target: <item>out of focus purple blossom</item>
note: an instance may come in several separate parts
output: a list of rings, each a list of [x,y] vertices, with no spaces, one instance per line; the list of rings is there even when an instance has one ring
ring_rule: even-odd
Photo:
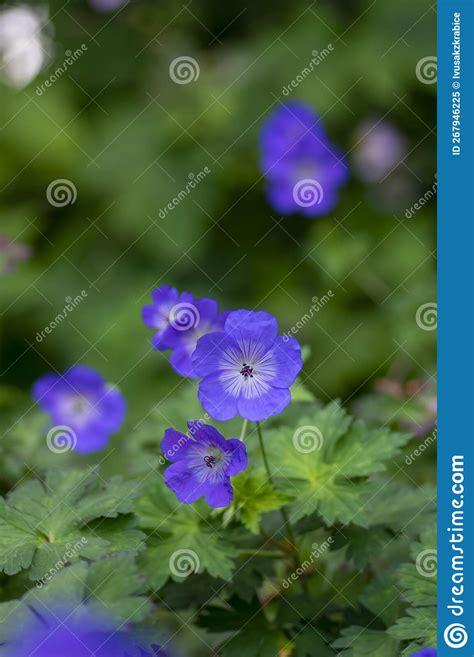
[[[31,255],[31,251],[30,247],[24,244],[16,242],[5,236],[0,235],[0,275],[4,275],[13,273],[20,262],[28,260]]]
[[[103,12],[110,12],[115,11],[119,9],[125,5],[128,4],[128,0],[89,0],[91,6],[98,11]]]
[[[359,178],[364,181],[372,183],[378,182],[398,165],[398,163],[406,156],[406,140],[394,124],[386,120],[368,119],[359,125],[356,136],[356,144],[353,157],[353,167]]]

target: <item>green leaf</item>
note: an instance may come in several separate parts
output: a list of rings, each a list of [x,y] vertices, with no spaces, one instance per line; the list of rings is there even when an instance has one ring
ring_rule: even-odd
[[[317,510],[328,525],[339,521],[345,524],[353,522],[364,526],[368,524],[367,514],[361,514],[361,509],[367,501],[377,490],[377,485],[368,478],[386,469],[385,463],[393,459],[400,451],[400,447],[409,440],[409,436],[384,429],[370,429],[361,421],[354,422],[336,402],[331,404],[309,416],[301,418],[297,426],[280,428],[266,432],[265,438],[268,448],[271,469],[280,486],[295,498],[290,508],[292,520],[297,520]]]
[[[392,625],[400,615],[401,607],[401,603],[399,589],[399,581],[396,572],[384,573],[373,579],[360,597],[361,603],[374,614],[375,617],[383,622],[386,627]]]
[[[255,534],[259,534],[260,520],[263,513],[275,510],[280,508],[287,502],[289,498],[276,490],[268,483],[268,478],[264,470],[249,468],[232,480],[234,491],[234,500],[225,515],[239,518],[246,528],[251,532]]]
[[[342,633],[343,636],[334,642],[333,646],[338,649],[343,649],[340,653],[341,657],[399,657],[399,642],[384,632],[355,626],[345,629]]]
[[[113,519],[131,511],[138,491],[135,484],[116,478],[107,483],[102,480],[95,469],[83,471],[76,470],[50,471],[43,482],[31,481],[22,484],[0,502],[0,568],[7,574],[12,575],[28,567],[31,580],[48,577],[51,570],[55,572],[69,563],[81,558],[94,559],[105,553],[123,550],[138,551],[141,547],[142,534],[132,527],[130,520],[119,519],[114,530]]]
[[[264,609],[256,598],[247,603],[236,597],[232,597],[225,606],[210,605],[200,613],[198,625],[206,628],[211,632],[231,632],[235,630],[240,630],[221,643],[218,648],[218,653],[226,657],[240,657],[244,654],[248,657],[274,657],[279,654],[279,646],[288,645],[286,638],[270,625],[266,618]]]
[[[437,600],[436,571],[434,570],[436,557],[436,525],[426,527],[421,536],[420,541],[413,544],[410,552],[415,563],[405,564],[399,569],[399,581],[405,597],[412,606],[407,611],[407,615],[399,620],[389,629],[389,633],[397,639],[412,641],[421,646],[435,646],[437,638],[437,613],[436,606]]]
[[[313,627],[307,627],[300,633],[298,635],[295,641],[295,657],[312,657],[316,655],[319,657],[334,657],[335,652],[321,635],[321,633]]]
[[[401,486],[399,482],[395,481],[378,480],[378,486],[376,492],[367,496],[354,520],[357,524],[373,527],[378,525],[388,527],[395,531],[412,532],[413,537],[419,534],[420,528],[420,516],[426,523],[426,518],[431,513],[433,522],[435,522],[436,503],[436,489],[430,485],[411,487]]]
[[[189,575],[206,571],[212,576],[226,580],[231,578],[235,558],[239,552],[222,537],[222,527],[213,527],[208,507],[202,503],[190,505],[181,504],[160,479],[147,486],[144,496],[138,502],[137,511],[141,527],[152,531],[148,547],[142,563],[143,571],[153,589],[160,589],[170,577],[176,581],[185,581]]]

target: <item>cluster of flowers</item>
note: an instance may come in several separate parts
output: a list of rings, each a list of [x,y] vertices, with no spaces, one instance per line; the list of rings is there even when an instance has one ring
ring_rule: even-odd
[[[209,416],[220,421],[230,420],[238,415],[247,420],[259,422],[279,413],[291,402],[290,388],[302,368],[301,350],[296,338],[278,335],[278,322],[271,314],[242,309],[220,313],[215,299],[196,299],[191,295],[163,285],[152,293],[153,304],[143,307],[144,324],[156,331],[152,339],[153,346],[159,351],[172,350],[170,362],[175,370],[182,375],[199,379],[198,398]],[[74,433],[74,450],[84,453],[97,451],[105,447],[111,435],[120,429],[125,417],[126,401],[115,387],[108,384],[100,374],[82,365],[76,365],[62,375],[48,374],[35,383],[32,396],[49,415],[54,427],[65,427]],[[198,421],[189,421],[188,436],[171,428],[167,430],[162,443],[162,450],[171,464],[165,472],[165,481],[181,502],[191,503],[203,496],[211,507],[228,506],[233,496],[230,478],[245,469],[247,462],[246,445],[237,438],[226,439],[213,427]]]

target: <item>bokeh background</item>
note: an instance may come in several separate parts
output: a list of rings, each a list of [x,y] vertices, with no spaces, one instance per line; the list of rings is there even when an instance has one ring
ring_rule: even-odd
[[[308,348],[303,383],[321,401],[337,398],[376,418],[380,409],[369,396],[381,377],[383,392],[411,402],[419,390],[429,391],[430,399],[408,419],[425,422],[423,409],[434,406],[435,331],[417,322],[417,310],[435,303],[435,84],[419,67],[435,54],[435,8],[430,1],[367,0],[230,3],[196,0],[187,3],[107,0],[54,1],[0,5],[1,101],[3,143],[0,155],[0,232],[8,258],[19,261],[0,277],[2,406],[4,418],[18,402],[28,409],[31,384],[45,371],[61,371],[78,362],[93,366],[121,388],[130,403],[126,429],[113,440],[118,447],[153,406],[178,393],[182,380],[170,370],[166,355],[151,350],[150,334],[141,322],[141,310],[154,286],[169,284],[201,296],[217,297],[223,308],[262,308],[277,315],[283,331],[292,328],[311,308],[314,297],[333,296],[296,334]],[[297,215],[281,217],[267,203],[259,162],[258,136],[266,116],[286,100],[304,100],[320,114],[331,141],[346,153],[351,175],[335,211],[314,221]],[[178,85],[170,75],[170,63],[182,56],[192,57],[198,66],[192,81]],[[50,204],[47,193],[50,183],[64,178],[74,192],[70,203]],[[83,301],[42,341],[36,337],[64,308],[69,299],[83,294]],[[159,213],[206,166],[210,171],[172,211]],[[289,92],[287,86],[330,44],[329,54]]]

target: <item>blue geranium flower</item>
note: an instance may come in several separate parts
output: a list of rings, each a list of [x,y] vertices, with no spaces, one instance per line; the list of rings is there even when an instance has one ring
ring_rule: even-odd
[[[273,316],[265,312],[254,312],[247,310],[238,310],[230,313],[225,323],[224,331],[208,334],[200,339],[193,355],[194,370],[201,379],[198,395],[205,410],[215,419],[224,421],[232,418],[238,414],[244,418],[254,421],[261,421],[282,411],[291,401],[290,388],[302,368],[301,348],[295,338],[278,336],[278,324]]]
[[[69,369],[62,375],[48,374],[39,379],[33,386],[33,398],[50,417],[53,427],[48,436],[53,442],[52,449],[71,448],[81,453],[99,451],[105,447],[111,435],[119,430],[123,423],[126,411],[126,402],[121,393],[114,387],[108,384],[98,372],[85,366],[78,365]]]
[[[171,428],[166,431],[161,446],[165,456],[172,464],[165,470],[165,483],[176,495],[179,501],[188,504],[193,503],[203,496],[210,507],[226,507],[233,500],[233,491],[230,478],[242,472],[247,466],[247,456],[245,444],[238,439],[226,439],[213,427],[198,421],[189,421],[188,426],[190,435],[183,434]]]
[[[327,214],[337,205],[339,189],[348,179],[348,168],[341,153],[331,144],[321,124],[321,120],[311,107],[301,102],[292,102],[281,106],[268,118],[262,129],[260,141],[261,157],[261,169],[267,180],[266,192],[269,202],[275,210],[285,215],[297,212],[311,218]]]
[[[117,623],[93,613],[83,605],[73,605],[67,603],[60,605],[55,603],[50,609],[43,605],[35,609],[25,621],[20,632],[8,642],[9,654],[13,657],[66,657],[118,657],[165,657],[165,653],[157,646],[146,647],[129,631],[125,631]]]
[[[437,652],[436,648],[435,648],[427,647],[429,648],[424,648],[419,651],[415,653],[413,653],[411,657],[437,657]]]
[[[153,304],[143,307],[143,320],[148,327],[158,329],[152,341],[154,347],[160,351],[172,350],[170,362],[174,370],[180,375],[192,378],[196,376],[192,362],[192,356],[199,338],[210,332],[222,330],[227,313],[220,313],[217,302],[211,298],[195,299],[190,293],[183,293],[179,294],[177,290],[168,286],[162,286],[152,292]]]

